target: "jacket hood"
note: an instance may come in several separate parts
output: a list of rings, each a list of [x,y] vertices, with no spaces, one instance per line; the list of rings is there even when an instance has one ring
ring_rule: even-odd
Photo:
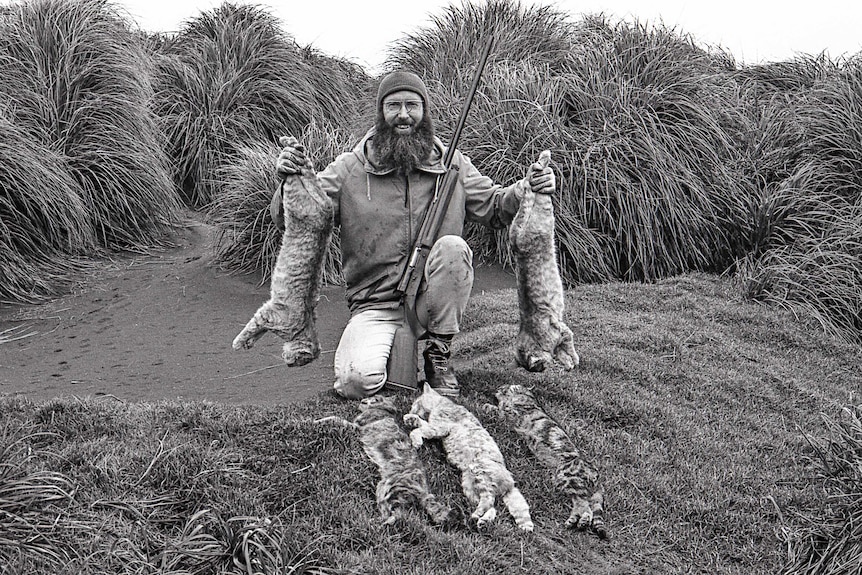
[[[353,151],[361,162],[364,164],[366,172],[375,175],[386,175],[396,170],[392,167],[382,167],[376,162],[374,151],[370,145],[370,141],[376,132],[376,128],[372,127],[365,135],[356,146]],[[445,151],[444,143],[436,136],[434,136],[434,146],[429,157],[418,169],[433,174],[441,174],[446,173],[442,161]]]

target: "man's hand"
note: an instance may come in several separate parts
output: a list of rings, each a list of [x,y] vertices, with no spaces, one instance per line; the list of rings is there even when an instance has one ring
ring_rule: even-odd
[[[534,193],[551,194],[555,193],[556,187],[556,182],[553,170],[549,167],[550,157],[550,151],[546,150],[540,153],[538,161],[529,167],[527,175],[527,179],[531,189]]]
[[[307,160],[304,152],[304,148],[294,137],[283,136],[279,138],[279,142],[283,147],[276,161],[276,174],[279,180],[284,180],[287,176],[300,173],[302,168],[306,165]]]

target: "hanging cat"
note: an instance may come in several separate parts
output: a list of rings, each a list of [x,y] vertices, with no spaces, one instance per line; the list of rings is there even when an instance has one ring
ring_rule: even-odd
[[[524,531],[531,532],[534,527],[527,503],[506,466],[498,445],[473,414],[466,408],[439,394],[425,382],[422,394],[414,401],[409,414],[404,415],[404,423],[411,428],[410,439],[413,446],[419,448],[425,440],[440,438],[448,460],[460,471],[462,488],[467,499],[475,508],[471,516],[480,529],[488,527],[496,517],[496,498],[501,496],[517,526]]]
[[[332,234],[334,208],[332,200],[321,190],[310,159],[298,174],[288,176],[281,185],[285,227],[280,248],[271,278],[270,299],[261,306],[233,341],[233,350],[248,349],[267,331],[271,331],[284,340],[282,358],[287,365],[305,365],[318,357],[320,351],[316,327],[316,306],[319,298],[325,254]],[[294,137],[281,140],[282,145],[298,143]]]
[[[601,538],[608,537],[603,515],[603,490],[598,481],[598,472],[582,455],[566,432],[544,411],[540,408],[533,393],[523,385],[513,384],[500,387],[496,392],[498,403],[495,409],[500,416],[514,426],[514,430],[525,440],[530,450],[539,461],[553,473],[553,481],[557,489],[572,498],[572,510],[565,524],[566,528],[591,529]]]
[[[417,504],[425,511],[434,524],[451,527],[461,522],[460,512],[441,503],[430,490],[424,468],[406,433],[395,420],[400,413],[393,400],[376,394],[359,402],[360,413],[351,421],[335,416],[318,419],[318,423],[334,422],[358,431],[364,452],[378,468],[381,477],[376,487],[376,501],[385,525],[390,525],[403,518],[407,509]]]
[[[509,240],[516,262],[516,273],[520,321],[520,328],[515,343],[516,363],[531,372],[544,371],[555,360],[568,370],[579,364],[579,357],[574,347],[572,330],[564,322],[564,299],[563,286],[558,267],[554,235],[556,229],[551,194],[535,193],[527,188],[520,203],[519,209],[509,228]],[[546,168],[550,160],[550,150],[541,151],[536,167]]]

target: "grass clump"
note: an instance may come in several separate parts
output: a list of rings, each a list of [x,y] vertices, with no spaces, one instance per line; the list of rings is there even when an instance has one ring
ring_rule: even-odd
[[[551,149],[558,175],[557,229],[564,281],[569,284],[616,279],[649,281],[692,270],[721,270],[729,268],[742,249],[732,231],[745,216],[750,191],[735,169],[741,155],[726,126],[742,120],[734,111],[736,88],[722,73],[734,67],[728,56],[700,48],[691,39],[666,28],[612,23],[602,16],[588,16],[575,25],[550,8],[524,8],[506,0],[451,9],[432,26],[406,38],[394,48],[393,65],[409,65],[432,79],[432,101],[439,102],[441,132],[450,134],[480,48],[493,36],[496,41],[493,60],[489,64],[461,146],[483,172],[504,185],[522,177],[541,149]],[[490,250],[500,261],[510,261],[504,235],[498,233]],[[431,44],[446,48],[428,52]]]
[[[29,564],[60,564],[70,559],[70,552],[64,539],[70,537],[76,524],[66,512],[74,494],[74,485],[65,475],[33,464],[50,455],[38,450],[46,441],[46,434],[35,431],[35,426],[10,419],[0,429],[0,566],[0,572],[5,573],[7,568]],[[25,568],[17,572],[29,572]]]
[[[817,321],[825,331],[857,343],[862,342],[862,249],[860,199],[862,164],[862,125],[859,120],[859,99],[862,94],[862,67],[857,60],[849,60],[839,67],[825,65],[819,60],[804,60],[808,74],[800,74],[809,90],[788,92],[792,104],[788,108],[796,120],[797,129],[773,148],[773,153],[783,164],[787,173],[780,178],[766,178],[760,194],[760,202],[754,222],[754,245],[741,269],[742,286],[750,296],[794,310],[803,316]]]
[[[818,471],[818,476],[827,494],[818,518],[812,518],[808,524],[802,526],[797,536],[799,544],[793,548],[792,559],[782,572],[783,575],[846,575],[859,572],[862,567],[862,534],[859,527],[862,520],[862,499],[859,494],[862,490],[862,410],[858,405],[844,408],[839,418],[825,418],[830,436],[822,441],[812,440],[815,451],[814,462]]]
[[[61,155],[38,143],[33,136],[11,121],[0,112],[0,164],[3,168],[3,176],[0,180],[0,251],[4,264],[0,273],[0,299],[10,301],[39,301],[60,289],[85,264],[70,259],[68,255],[83,255],[94,249],[96,244],[92,226],[87,225],[91,214],[78,192],[78,186],[68,171]]]
[[[298,135],[312,119],[350,118],[358,92],[366,81],[361,70],[342,61],[325,57],[311,49],[298,46],[281,28],[277,19],[259,7],[226,3],[189,21],[177,35],[166,39],[157,50],[159,86],[155,111],[168,138],[168,154],[176,159],[175,180],[187,204],[193,207],[203,207],[219,195],[214,175],[220,167],[236,159],[240,149],[260,141],[277,143],[280,135]]]
[[[70,256],[93,255],[94,250],[111,250],[145,246],[161,241],[176,217],[179,204],[169,180],[168,165],[149,106],[153,92],[146,57],[128,26],[109,3],[103,1],[35,0],[8,5],[0,15],[0,127],[4,142],[0,157],[4,177],[0,213],[3,217],[0,246],[10,264],[0,288],[5,298],[25,302],[55,293],[70,273]]]

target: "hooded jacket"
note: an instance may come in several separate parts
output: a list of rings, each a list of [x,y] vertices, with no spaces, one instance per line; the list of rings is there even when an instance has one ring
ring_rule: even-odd
[[[383,167],[375,163],[373,148],[369,145],[375,131],[373,127],[352,151],[343,153],[317,175],[323,191],[332,198],[335,206],[335,223],[340,226],[341,261],[345,280],[347,301],[352,314],[369,309],[393,309],[401,305],[400,296],[396,289],[404,271],[423,217],[445,173],[442,162],[445,152],[444,144],[435,136],[433,151],[426,162],[406,177],[393,168]],[[512,221],[528,183],[523,179],[504,189],[480,173],[467,156],[456,150],[451,163],[459,168],[459,175],[439,235],[463,235],[465,221],[473,221],[492,228],[503,228]],[[281,227],[283,220],[281,194],[279,189],[272,199],[271,216]]]

